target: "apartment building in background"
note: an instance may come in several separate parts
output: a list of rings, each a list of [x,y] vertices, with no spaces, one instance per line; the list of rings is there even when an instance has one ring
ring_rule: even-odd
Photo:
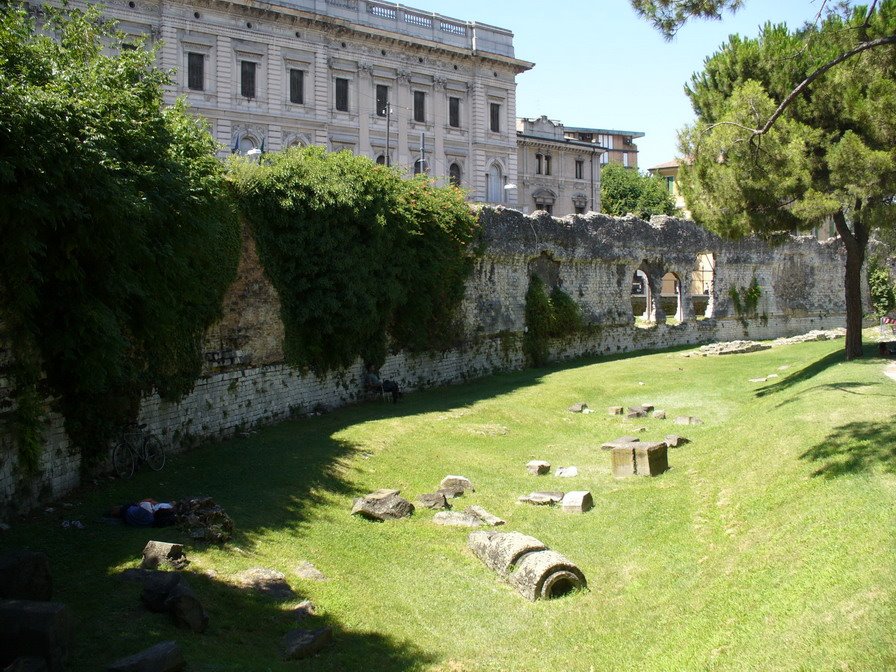
[[[516,205],[516,191],[504,187],[517,181],[516,116],[516,76],[535,65],[515,57],[511,31],[375,0],[274,0],[270,2],[190,0],[108,0],[103,10],[125,33],[150,44],[160,41],[159,66],[176,71],[174,83],[166,92],[167,103],[182,95],[196,112],[206,118],[224,153],[256,150],[275,151],[292,146],[320,145],[332,151],[345,150],[415,172],[426,171],[443,184],[452,182],[467,189],[473,201]]]

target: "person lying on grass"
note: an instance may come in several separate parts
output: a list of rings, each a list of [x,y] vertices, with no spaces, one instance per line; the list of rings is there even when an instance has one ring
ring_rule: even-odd
[[[159,502],[150,498],[146,498],[138,502],[113,506],[108,513],[113,517],[120,518],[125,524],[138,527],[163,527],[175,525],[176,521],[174,506],[176,502]]]

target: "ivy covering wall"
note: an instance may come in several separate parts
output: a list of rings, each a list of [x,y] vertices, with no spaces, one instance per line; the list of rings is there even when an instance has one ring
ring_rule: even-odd
[[[289,363],[321,372],[348,366],[359,356],[377,366],[384,360],[388,345],[413,352],[444,349],[453,345],[459,333],[457,311],[464,293],[464,282],[471,269],[478,226],[461,191],[453,187],[435,188],[425,176],[405,180],[399,172],[348,152],[330,153],[319,147],[289,150],[267,157],[259,164],[234,163],[233,184],[241,214],[251,227],[264,269],[279,294],[285,333],[284,352]]]

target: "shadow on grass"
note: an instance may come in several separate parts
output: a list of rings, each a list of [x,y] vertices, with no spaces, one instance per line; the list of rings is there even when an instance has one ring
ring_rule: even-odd
[[[778,393],[787,391],[793,387],[809,380],[822,373],[831,367],[845,361],[845,357],[842,351],[838,350],[830,353],[813,362],[802,369],[791,374],[772,384],[761,388],[754,393],[758,397],[763,397]]]
[[[819,444],[803,453],[800,458],[820,465],[812,473],[816,476],[830,478],[882,470],[888,473],[896,473],[896,428],[891,421],[865,421],[850,423],[837,428],[833,431]]]
[[[120,657],[130,655],[162,641],[173,640],[180,644],[190,671],[290,670],[300,663],[282,660],[281,640],[288,631],[298,628],[312,631],[326,626],[332,629],[334,641],[313,658],[314,670],[412,670],[421,669],[435,662],[435,658],[410,642],[401,642],[379,632],[356,632],[346,629],[325,614],[312,614],[296,608],[303,596],[299,594],[285,600],[263,594],[256,590],[223,581],[208,573],[185,571],[179,573],[193,590],[209,618],[208,628],[201,634],[178,628],[167,614],[150,613],[140,602],[142,583],[126,579],[124,574],[114,576],[116,599],[108,616],[127,620],[115,638],[90,640],[81,648],[76,644],[73,669],[105,669],[105,665]]]

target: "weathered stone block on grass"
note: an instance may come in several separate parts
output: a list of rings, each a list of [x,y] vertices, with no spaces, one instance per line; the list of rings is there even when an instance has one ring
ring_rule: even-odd
[[[164,641],[140,652],[113,662],[106,668],[106,672],[178,672],[184,669],[185,662],[181,648],[176,641]]]
[[[568,409],[569,412],[576,413],[582,413],[586,409],[588,409],[588,405],[583,402],[578,402],[571,405]]]
[[[531,504],[540,505],[552,505],[557,503],[562,500],[564,493],[562,492],[533,492],[528,495],[519,496],[518,501]]]
[[[563,511],[571,513],[583,513],[589,511],[593,506],[593,498],[590,492],[586,491],[572,491],[565,494],[561,503],[561,507]]]
[[[296,594],[289,585],[282,572],[268,568],[254,567],[239,573],[235,577],[239,585],[275,599],[288,600],[295,598]]]
[[[619,415],[623,415],[625,410],[623,406],[612,406],[608,408],[608,414],[612,416]]]
[[[526,466],[527,472],[532,475],[543,475],[548,473],[551,467],[550,463],[542,460],[533,460],[528,462]]]
[[[143,586],[140,598],[148,610],[157,613],[168,613],[178,627],[189,629],[196,633],[204,632],[208,624],[208,617],[201,603],[196,595],[181,574],[170,572],[155,572],[144,577]]]
[[[176,569],[181,569],[188,565],[189,561],[185,555],[181,544],[149,540],[143,550],[141,568],[146,569],[156,569],[161,565],[166,565]]]
[[[654,410],[652,414],[652,417],[656,419],[660,419],[665,420],[667,416],[666,411],[662,410]]]
[[[528,553],[544,550],[548,547],[533,537],[515,532],[480,531],[471,533],[468,539],[468,545],[475,555],[491,569],[504,577],[510,574],[519,558]]]
[[[481,506],[477,505],[472,505],[466,509],[466,512],[473,514],[482,520],[484,524],[491,526],[499,526],[504,525],[506,521],[490,513]]]
[[[439,525],[459,527],[479,527],[485,524],[483,520],[473,513],[466,511],[461,512],[453,511],[439,511],[433,518],[433,522]]]
[[[43,601],[50,600],[52,596],[52,582],[48,558],[44,553],[27,550],[15,550],[3,554],[0,558],[0,599]]]
[[[426,493],[418,496],[417,500],[423,507],[434,510],[439,510],[450,509],[451,507],[445,494],[439,492],[435,493]]]
[[[679,425],[699,425],[704,424],[702,420],[696,417],[692,416],[679,416],[674,419],[674,424]]]
[[[435,493],[442,495],[447,499],[451,499],[456,498],[463,496],[464,492],[463,488],[447,487],[449,488],[439,488]]]
[[[667,448],[665,442],[638,442],[627,444],[619,444],[612,449],[612,460],[613,474],[617,477],[640,476],[650,476],[657,475],[668,469]]]
[[[295,629],[286,633],[281,641],[281,647],[284,659],[289,660],[301,659],[317,654],[332,642],[332,628],[324,627],[315,630]]]
[[[468,491],[475,492],[473,485],[469,478],[463,476],[453,475],[449,475],[442,479],[439,488],[442,489],[459,489],[463,491]]]
[[[578,476],[578,468],[574,466],[569,466],[567,467],[559,467],[556,471],[556,476],[563,478],[569,478]]]
[[[382,489],[355,500],[351,513],[353,515],[359,515],[370,520],[381,522],[391,519],[398,519],[411,516],[414,511],[414,505],[399,496],[399,490]]]
[[[639,408],[629,408],[626,414],[626,419],[634,419],[646,417],[647,413],[643,410]]]
[[[668,448],[676,448],[689,443],[689,439],[678,435],[667,435],[665,438],[665,442]]]
[[[71,645],[71,618],[70,613],[64,604],[45,601],[17,600],[0,600],[0,660],[12,661],[20,657],[34,656],[43,660],[49,672],[59,672],[65,669]]]

